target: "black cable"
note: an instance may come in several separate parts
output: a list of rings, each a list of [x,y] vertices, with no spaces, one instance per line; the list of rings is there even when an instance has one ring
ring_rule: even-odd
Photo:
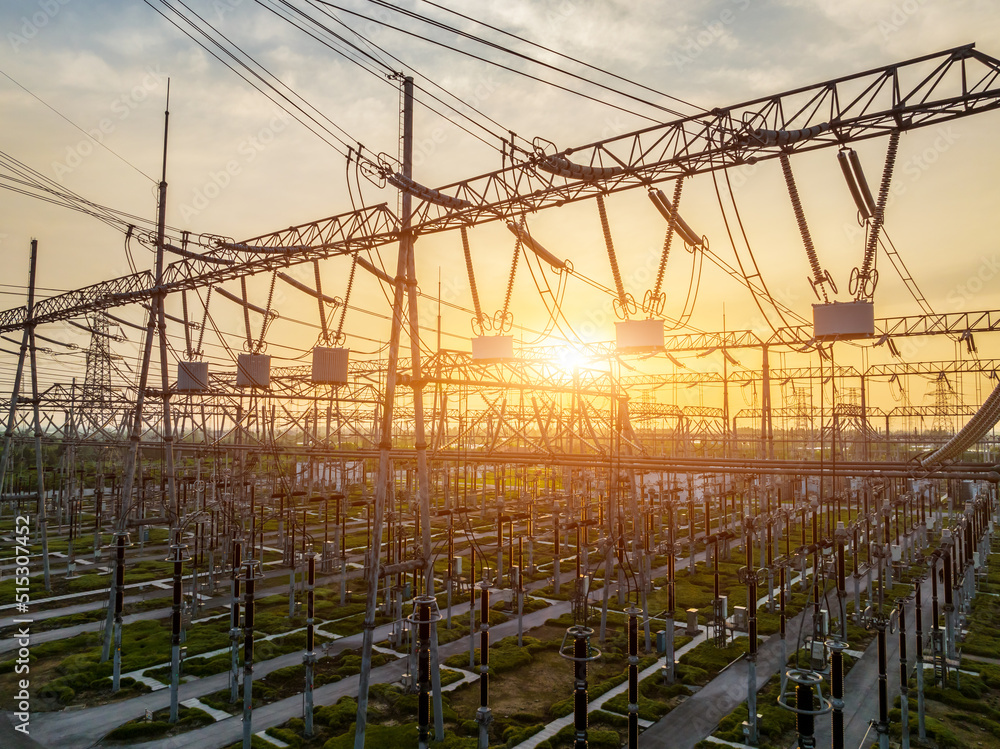
[[[256,84],[249,78],[186,30],[175,21],[154,5],[152,0],[142,0],[151,8],[207,52],[267,98],[277,106],[332,148],[346,157],[345,152],[288,108],[290,107],[297,111],[345,148],[348,143],[323,125],[318,120],[295,103],[262,76],[184,15],[165,0],[158,0],[162,4],[209,41],[218,49],[274,93],[273,95]],[[333,122],[328,120],[331,124],[350,138],[348,134]],[[262,69],[271,75],[267,70],[255,62]],[[214,29],[211,25],[206,23],[208,27]],[[279,99],[288,103],[284,105]]]
[[[374,76],[381,81],[387,81],[387,75],[375,71],[343,50],[338,49],[292,19],[280,13],[275,9],[265,4],[266,0],[256,0],[257,3],[280,18],[291,24],[317,41]],[[302,10],[293,6],[286,0],[277,0],[344,44],[382,65],[392,75],[396,74],[391,67],[371,55],[307,14]],[[502,138],[425,89],[415,84],[415,88],[467,120],[474,125],[481,128],[498,139]],[[499,149],[477,134],[462,126],[453,119],[424,102],[416,99],[432,112],[451,122],[458,128],[492,148]],[[339,23],[367,43],[384,52],[386,51],[370,42],[363,36],[352,30],[326,9],[317,9]],[[406,67],[399,59],[389,54],[396,62]]]
[[[438,41],[409,30],[388,23],[340,6],[326,0],[315,1],[361,19],[387,27],[405,35],[410,36],[457,53],[541,83],[594,102],[656,123],[660,120],[602,100],[595,97],[525,72],[467,51],[455,48],[445,42]],[[510,53],[520,57],[526,57],[518,53]],[[557,71],[578,77],[555,68]],[[650,105],[660,109],[664,108],[657,105]]]
[[[489,47],[526,61],[635,101],[676,116],[684,116],[683,114],[642,98],[589,79],[538,59],[449,25],[429,18],[413,11],[407,10],[382,0],[366,0],[371,4],[391,10],[434,27]],[[606,102],[602,102],[617,108],[621,108]],[[629,112],[641,116],[646,116],[633,112]]]
[[[101,141],[93,137],[89,133],[16,80],[4,71],[0,69],[0,74],[7,78],[16,85],[38,101],[43,105],[89,138],[100,147],[106,150],[121,161],[155,184],[157,181],[109,147]]]
[[[452,93],[435,82],[411,65],[405,64],[402,60],[351,28],[328,9],[318,6],[317,0],[306,0],[314,7],[355,35],[366,44],[381,52],[401,67],[411,70],[436,88],[465,106],[487,121],[504,131],[510,133],[509,129]],[[432,94],[418,84],[415,84],[415,89],[424,93],[476,126],[481,128],[492,136],[504,141],[504,136],[497,134],[474,120],[463,112]],[[466,130],[446,116],[442,115],[424,102],[421,102],[431,110],[450,121],[461,129]],[[522,139],[527,146],[531,144],[526,140]]]
[[[440,9],[464,19],[483,26],[499,33],[578,64],[595,71],[653,93],[689,106],[701,112],[707,112],[707,110],[682,99],[634,81],[555,50],[551,48],[484,22],[429,0],[421,0],[427,4]]]

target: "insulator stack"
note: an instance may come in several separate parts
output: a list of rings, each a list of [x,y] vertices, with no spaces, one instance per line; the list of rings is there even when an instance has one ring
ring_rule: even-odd
[[[479,724],[479,734],[478,749],[488,749],[489,737],[489,727],[492,722],[492,715],[488,705],[489,689],[489,678],[488,674],[489,654],[489,583],[484,579],[480,586],[480,706],[478,710],[476,719]]]
[[[430,741],[430,677],[431,604],[435,601],[432,597],[422,596],[417,599],[418,651],[418,743],[421,749],[426,749]]]
[[[814,694],[810,685],[799,683],[795,687],[797,715],[797,731],[799,735],[799,746],[803,749],[812,749],[815,745],[814,733],[815,717],[813,713],[815,709],[814,702]]]
[[[628,618],[628,749],[638,749],[638,616],[639,610],[632,606],[626,611]]]
[[[311,553],[308,557],[307,578],[307,608],[306,631],[306,647],[303,659],[305,667],[305,701],[304,734],[308,736],[313,736],[313,694],[314,666],[316,661],[315,644],[315,627],[314,623],[315,611],[315,571],[316,555]]]

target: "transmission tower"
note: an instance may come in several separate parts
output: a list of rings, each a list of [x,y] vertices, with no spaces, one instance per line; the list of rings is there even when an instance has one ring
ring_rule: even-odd
[[[793,429],[807,432],[811,429],[810,398],[810,389],[807,387],[798,387],[792,384],[792,407],[794,416]]]
[[[951,415],[954,411],[956,403],[956,394],[945,373],[941,372],[934,381],[933,386],[934,403],[932,409],[932,431],[938,433],[945,432],[949,433],[953,431],[953,425]]]
[[[113,338],[107,316],[103,312],[99,311],[86,316],[91,332],[91,341],[86,353],[86,370],[82,393],[79,423],[99,430],[115,418],[115,411],[111,377],[112,371],[110,342]]]

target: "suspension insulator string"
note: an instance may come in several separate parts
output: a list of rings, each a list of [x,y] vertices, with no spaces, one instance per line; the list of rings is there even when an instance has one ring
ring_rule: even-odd
[[[485,325],[486,321],[483,315],[475,277],[467,228],[465,225],[460,228],[466,266],[475,312],[475,319],[473,324],[475,332],[481,333]],[[475,331],[476,327],[480,330]]]
[[[666,232],[659,266],[654,288],[650,295],[649,302],[645,311],[650,314],[656,314],[662,311],[665,300],[661,292],[662,283],[675,231],[675,227],[679,213],[679,205],[683,184],[683,177],[679,177],[675,185],[672,204],[671,217]]]
[[[504,300],[503,306],[498,318],[494,322],[494,326],[501,334],[512,327],[512,317],[509,312],[509,305],[512,294],[518,262],[522,246],[522,240],[520,232],[516,239],[515,247]],[[520,224],[521,229],[524,230],[525,220],[523,215]]]
[[[206,295],[201,326],[199,333],[197,347],[194,353],[199,356],[202,354],[202,345],[205,329],[207,322],[208,312],[212,289],[212,286],[209,285],[207,290]]]
[[[343,328],[347,310],[352,290],[358,259],[357,254],[355,254],[353,259],[343,302],[340,318],[335,336],[335,340],[339,346],[344,342]]]
[[[182,306],[182,313],[184,329],[186,350],[186,356],[190,359],[192,355],[191,338],[191,328],[189,320],[186,290],[182,290],[181,296]]]
[[[823,301],[828,304],[829,300],[825,285],[829,282],[835,294],[836,289],[828,272],[823,271],[813,244],[799,196],[787,153],[783,152],[778,156],[798,226],[813,275],[810,283],[818,297],[821,292]]]
[[[598,193],[597,201],[601,223],[609,258],[617,295],[615,306],[616,314],[623,319],[628,318],[630,307],[634,310],[634,302],[629,295],[625,292],[621,277],[618,261],[611,234],[603,194]]]
[[[276,278],[277,278],[276,270],[272,275],[264,315],[258,340],[255,348],[254,353],[258,353],[264,350],[264,339],[271,317],[271,309]]]
[[[852,289],[858,300],[871,298],[877,284],[877,272],[874,268],[878,240],[884,221],[884,215],[889,193],[894,166],[897,154],[900,134],[900,130],[893,130],[890,134],[885,163],[876,206],[873,217],[870,224],[863,262],[861,269],[855,269],[857,289]]]
[[[321,328],[321,339],[324,344],[329,344],[329,334],[327,326],[323,299],[319,261],[314,259],[313,265],[317,297],[318,308]]]

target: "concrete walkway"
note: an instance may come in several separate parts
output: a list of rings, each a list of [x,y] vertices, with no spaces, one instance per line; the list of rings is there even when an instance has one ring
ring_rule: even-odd
[[[721,720],[747,699],[749,683],[749,663],[742,657],[723,671],[703,688],[688,698],[642,734],[642,747],[652,749],[690,749],[713,732]],[[756,672],[756,690],[760,689],[769,678],[784,667],[780,635],[774,634],[761,644],[758,650]],[[797,617],[786,622],[786,634],[790,655],[801,630],[810,631],[812,624],[811,608],[807,608]]]
[[[534,749],[540,743],[555,736],[560,730],[574,723],[574,713],[570,713],[549,723],[545,728],[517,745],[517,749]],[[614,697],[627,691],[628,687],[628,681],[616,686],[588,703],[588,713],[593,711],[602,709],[605,703]],[[706,633],[702,632],[691,641],[675,652],[677,658],[695,647],[706,639]],[[658,673],[662,667],[662,663],[658,661],[638,674],[638,680],[641,681]],[[649,726],[654,725],[647,721],[643,721]]]
[[[167,739],[135,745],[135,749],[203,749],[229,745],[242,737],[242,720],[239,715],[204,728]],[[257,731],[280,725],[292,718],[301,717],[303,701],[301,694],[256,709],[253,713],[253,729]],[[355,675],[313,690],[315,705],[331,705],[344,696],[356,697],[361,675]],[[572,608],[570,602],[561,602],[555,606],[524,615],[523,624],[525,630],[540,626],[547,620],[569,612]],[[404,658],[371,670],[371,683],[390,683],[399,681],[407,666]],[[506,622],[490,626],[491,638],[498,640],[517,633],[517,620],[515,616]],[[438,648],[441,661],[450,656],[468,652],[468,641],[463,637]],[[81,745],[70,746],[62,742],[59,749],[84,749]],[[337,642],[340,646],[347,640],[357,638],[357,646],[361,641],[361,635],[355,635]],[[376,629],[376,640],[381,639]]]
[[[32,737],[44,745],[64,749],[86,749],[98,741],[109,731],[127,721],[144,715],[146,710],[155,711],[169,706],[169,690],[161,690],[128,700],[83,710],[69,710],[58,713],[38,713],[32,716]],[[236,716],[198,730],[141,746],[150,749],[210,749],[238,741],[242,735],[242,718]],[[301,717],[303,700],[301,694],[256,709],[252,726],[258,731],[279,725],[294,717]],[[180,700],[194,699],[228,687],[229,673],[226,672],[181,684]],[[331,704],[344,695],[356,696],[360,676],[356,675],[314,690],[315,705]],[[527,631],[572,610],[569,601],[555,601],[550,607],[523,616],[523,629]],[[277,669],[302,663],[302,652],[295,652],[254,665],[255,678],[260,678]],[[372,670],[371,683],[398,681],[406,668],[405,658]],[[450,655],[468,652],[468,639],[462,637],[438,649],[442,661]],[[513,617],[506,622],[491,627],[491,633],[497,640],[517,633],[517,618]],[[360,647],[363,636],[359,633],[341,639],[331,646],[331,653]],[[387,624],[375,630],[375,641],[386,639],[393,624]],[[452,606],[452,615],[461,615],[467,607],[462,602]],[[706,554],[705,549],[694,556],[703,562]],[[547,583],[543,579],[528,587],[542,587]],[[212,602],[228,603],[228,597],[221,596]],[[665,567],[653,571],[653,576],[665,574]],[[135,616],[152,618],[153,612],[144,612]],[[740,691],[745,698],[745,676]],[[67,636],[67,629],[58,631],[63,637]],[[329,579],[339,579],[339,574],[333,574]],[[617,692],[611,692],[604,699],[609,699]],[[702,737],[714,727],[714,722]],[[0,733],[0,744],[5,737]]]
[[[876,638],[867,647],[862,658],[855,663],[845,678],[844,736],[844,746],[850,748],[860,747],[867,737],[873,742],[877,740],[877,735],[870,722],[878,719],[879,704],[878,691],[878,655]],[[887,630],[886,642],[888,702],[890,711],[900,691],[899,662],[899,633],[890,634]],[[915,663],[916,642],[915,627],[915,602],[911,601],[906,607],[908,674],[912,674]],[[928,635],[932,622],[931,610],[932,606],[931,593],[932,581],[928,578],[923,582],[922,593],[924,635]],[[830,746],[832,724],[829,715],[817,718],[815,734],[818,746]],[[910,701],[911,715],[916,715],[916,693],[912,692]],[[933,684],[933,673],[925,673],[925,684]]]

